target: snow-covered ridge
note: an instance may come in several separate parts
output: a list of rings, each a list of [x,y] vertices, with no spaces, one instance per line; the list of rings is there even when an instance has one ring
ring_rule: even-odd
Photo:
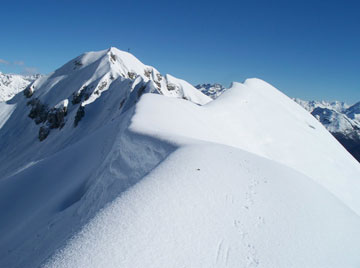
[[[40,77],[42,75],[34,75],[26,76],[15,74],[4,74],[0,72],[0,102],[9,100],[13,97],[18,93],[25,89],[29,84]]]
[[[267,83],[257,79],[250,79],[243,84],[234,82],[230,89],[215,101],[203,106],[197,106],[181,100],[150,94],[144,95],[138,104],[128,130],[134,133],[156,138],[160,141],[175,144],[177,148],[152,172],[123,195],[114,200],[74,237],[67,246],[46,263],[46,267],[117,267],[173,267],[178,265],[188,267],[237,267],[241,265],[252,267],[350,267],[360,261],[357,251],[360,234],[357,225],[360,221],[359,216],[350,211],[348,206],[360,213],[360,199],[356,196],[360,189],[360,184],[357,178],[360,173],[360,166],[313,117]],[[339,250],[338,238],[344,243]]]
[[[0,103],[0,151],[0,252],[1,267],[184,267],[356,267],[360,262],[359,248],[360,240],[360,165],[354,159],[313,116],[269,84],[259,79],[249,79],[242,83],[233,83],[229,89],[213,101],[186,82],[168,75],[160,76],[154,68],[142,64],[131,54],[111,48],[103,51],[86,53],[69,62],[47,77],[40,78],[11,100]]]

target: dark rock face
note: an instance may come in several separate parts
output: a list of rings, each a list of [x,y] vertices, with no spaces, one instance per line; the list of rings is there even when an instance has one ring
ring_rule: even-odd
[[[72,98],[72,104],[79,104],[83,99],[87,100],[88,99],[90,95],[89,90],[90,88],[87,86],[83,86],[79,92],[74,92]]]
[[[168,84],[167,87],[168,90],[171,91],[176,89],[176,86],[172,84]]]
[[[52,108],[48,114],[47,120],[48,124],[51,129],[58,128],[62,128],[65,124],[64,119],[67,113],[67,109],[65,108],[60,109]]]
[[[136,75],[136,73],[132,72],[128,72],[128,77],[133,80],[135,79]]]
[[[148,78],[150,79],[151,71],[149,70],[144,70],[144,75]]]
[[[36,124],[44,123],[44,125],[40,127],[39,132],[39,140],[41,141],[45,139],[49,134],[51,129],[59,128],[61,129],[65,124],[65,117],[67,114],[67,107],[57,108],[53,108],[49,109],[49,107],[41,102],[39,99],[35,98],[30,100],[27,104],[31,106],[31,109],[28,116],[34,120]]]
[[[36,124],[44,123],[47,119],[49,111],[47,105],[41,103],[39,99],[35,98],[35,99],[30,100],[27,104],[31,106],[31,108],[30,112],[28,116],[34,120]]]
[[[74,122],[74,123],[75,128],[83,117],[84,117],[85,113],[85,108],[83,106],[79,106],[79,107],[76,114]]]
[[[46,126],[42,126],[41,128],[40,126],[38,137],[40,141],[42,141],[49,135],[50,131],[50,129]]]

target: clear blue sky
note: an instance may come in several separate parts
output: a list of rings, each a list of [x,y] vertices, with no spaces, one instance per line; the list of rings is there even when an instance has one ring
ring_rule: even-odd
[[[333,1],[329,0],[297,1],[169,1],[107,1],[48,0],[44,1],[7,1],[1,3],[0,20],[0,72],[30,73],[34,72],[49,73],[71,59],[84,52],[104,49],[114,46],[124,50],[128,49],[145,64],[152,65],[164,73],[169,73],[193,83],[218,82],[228,86],[231,81],[242,81],[249,77],[257,77],[266,80],[290,96],[308,99],[344,100],[351,104],[360,100],[360,1]]]

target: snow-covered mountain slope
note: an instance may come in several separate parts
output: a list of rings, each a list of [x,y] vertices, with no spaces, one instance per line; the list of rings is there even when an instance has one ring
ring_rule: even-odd
[[[350,107],[350,106],[343,102],[331,102],[320,101],[322,102],[314,101],[306,101],[299,99],[294,99],[294,100],[317,118],[329,131],[333,133],[337,132],[346,133],[344,134],[351,132],[355,129],[359,128],[360,124],[360,121],[356,120],[356,115],[359,114],[360,116],[360,109],[358,110],[356,109],[360,104],[356,104]]]
[[[358,120],[356,121],[360,122],[360,102],[357,102],[357,103],[353,105],[347,109],[346,110],[345,112],[348,117],[354,120]]]
[[[319,101],[306,101],[297,98],[293,99],[304,108],[311,113],[324,125],[327,130],[331,132],[338,141],[360,162],[360,102],[352,106],[351,107],[344,102],[334,101],[335,102]],[[228,90],[219,84],[203,84],[195,86],[195,87],[205,94],[215,99]]]
[[[0,123],[0,195],[0,223],[0,267],[146,267],[355,267],[359,264],[360,220],[360,166],[314,117],[270,85],[258,79],[247,80],[244,84],[236,83],[216,100],[212,101],[183,80],[165,76],[161,85],[156,70],[141,64],[130,54],[111,48],[110,50],[85,54],[62,67],[49,76],[36,81],[22,94],[1,105]]]
[[[301,105],[320,121],[338,140],[360,163],[360,102],[355,104],[352,106],[348,106],[347,104],[340,102],[335,102],[329,103],[327,102],[305,101],[298,99],[294,99],[297,103]]]
[[[45,267],[205,267],[355,267],[360,261],[359,251],[360,233],[358,226],[360,222],[359,217],[342,204],[332,195],[307,177],[276,163],[238,149],[221,145],[203,143],[197,145],[185,146],[172,154],[159,166],[139,183],[118,198],[104,209],[79,233],[69,242],[67,246],[50,260]],[[216,165],[212,162],[217,159]]]
[[[220,84],[217,83],[213,84],[199,84],[194,87],[196,88],[206,95],[212,98],[213,99],[215,99],[221,95],[221,94],[227,89]]]
[[[41,76],[39,75],[34,75],[26,76],[14,74],[4,74],[0,72],[0,102],[9,100],[10,99],[23,90],[32,82]]]
[[[230,91],[210,104],[201,107],[176,99],[167,99],[161,96],[145,95],[137,106],[129,130],[175,144],[177,148],[147,176],[122,196],[116,199],[102,211],[56,255],[46,264],[50,267],[118,267],[188,267],[283,267],[351,267],[359,264],[358,245],[360,234],[357,227],[359,216],[349,209],[348,204],[359,213],[359,198],[355,196],[359,191],[360,166],[315,119],[267,84],[258,80],[249,80],[244,84],[234,84]],[[265,124],[269,118],[260,116],[261,110],[251,118],[241,111],[245,110],[258,111],[266,102],[271,109],[273,118],[272,124]],[[260,154],[294,166],[303,173],[309,173],[310,178],[283,165],[259,156]],[[352,170],[348,175],[336,170],[341,168]],[[324,154],[329,169],[322,169]],[[285,123],[288,128],[274,129]],[[279,118],[278,111],[289,116]],[[339,240],[344,243],[338,252]],[[257,155],[246,152],[242,149],[258,153]],[[164,109],[168,115],[163,116]]]
[[[149,92],[162,94],[169,97],[183,98],[198,104],[204,104],[212,100],[197,90],[185,81],[169,75],[162,76],[155,68],[144,65],[132,55],[114,48],[102,51],[86,53],[69,62],[51,74],[38,79],[27,87],[24,91],[25,98],[20,94],[15,98],[5,104],[8,105],[17,105],[18,109],[12,110],[13,114],[8,123],[7,127],[0,135],[0,146],[3,151],[7,151],[11,155],[4,154],[0,155],[0,159],[6,163],[2,168],[3,174],[10,174],[19,163],[25,164],[30,160],[26,152],[32,150],[31,159],[42,158],[62,149],[67,145],[78,141],[80,136],[84,136],[109,122],[115,116],[125,111],[135,103],[143,93]],[[84,119],[93,121],[80,128],[75,127]],[[99,98],[106,92],[114,98]],[[13,162],[5,161],[8,156],[18,160]],[[112,105],[117,106],[115,110],[106,107]],[[35,141],[38,139],[46,144],[42,145]],[[97,103],[108,102],[101,104],[93,104],[98,99]],[[17,127],[21,125],[21,130]],[[33,150],[35,146],[38,150]]]
[[[74,102],[83,101],[81,106],[85,106],[95,100],[114,83],[118,83],[123,80],[127,79],[134,80],[133,87],[141,83],[145,83],[149,82],[152,91],[160,93],[166,96],[177,97],[183,98],[199,104],[204,104],[210,101],[210,99],[197,91],[189,84],[185,81],[176,78],[170,75],[162,76],[155,68],[143,64],[139,60],[129,53],[111,47],[110,49],[97,52],[92,52],[86,53],[72,60],[56,71],[48,76],[34,82],[29,89],[31,96],[35,92],[33,97],[35,97],[51,106],[55,106],[60,99],[67,99]]]

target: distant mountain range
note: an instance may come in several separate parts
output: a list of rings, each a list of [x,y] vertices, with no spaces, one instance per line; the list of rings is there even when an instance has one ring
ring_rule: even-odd
[[[351,106],[344,102],[336,101],[332,102],[322,101],[307,101],[296,98],[292,99],[308,111],[325,126],[328,131],[332,133],[335,138],[356,158],[360,163],[360,102],[357,103]],[[200,90],[200,91],[214,99],[221,95],[227,89],[220,84],[216,83],[214,84],[199,84],[194,87]]]
[[[298,99],[294,99],[295,101],[307,110],[324,125],[345,148],[360,162],[360,102],[350,106],[343,102],[307,101],[302,100]]]
[[[17,74],[5,74],[1,72],[0,73],[0,102],[2,101],[6,101],[10,99],[23,90],[32,82],[41,76],[42,75],[36,74],[38,75],[30,75],[26,76]]]
[[[221,95],[226,89],[225,87],[218,83],[214,83],[216,84],[200,84],[195,86],[195,88],[199,89],[201,92],[210,97],[213,99],[214,99]]]

